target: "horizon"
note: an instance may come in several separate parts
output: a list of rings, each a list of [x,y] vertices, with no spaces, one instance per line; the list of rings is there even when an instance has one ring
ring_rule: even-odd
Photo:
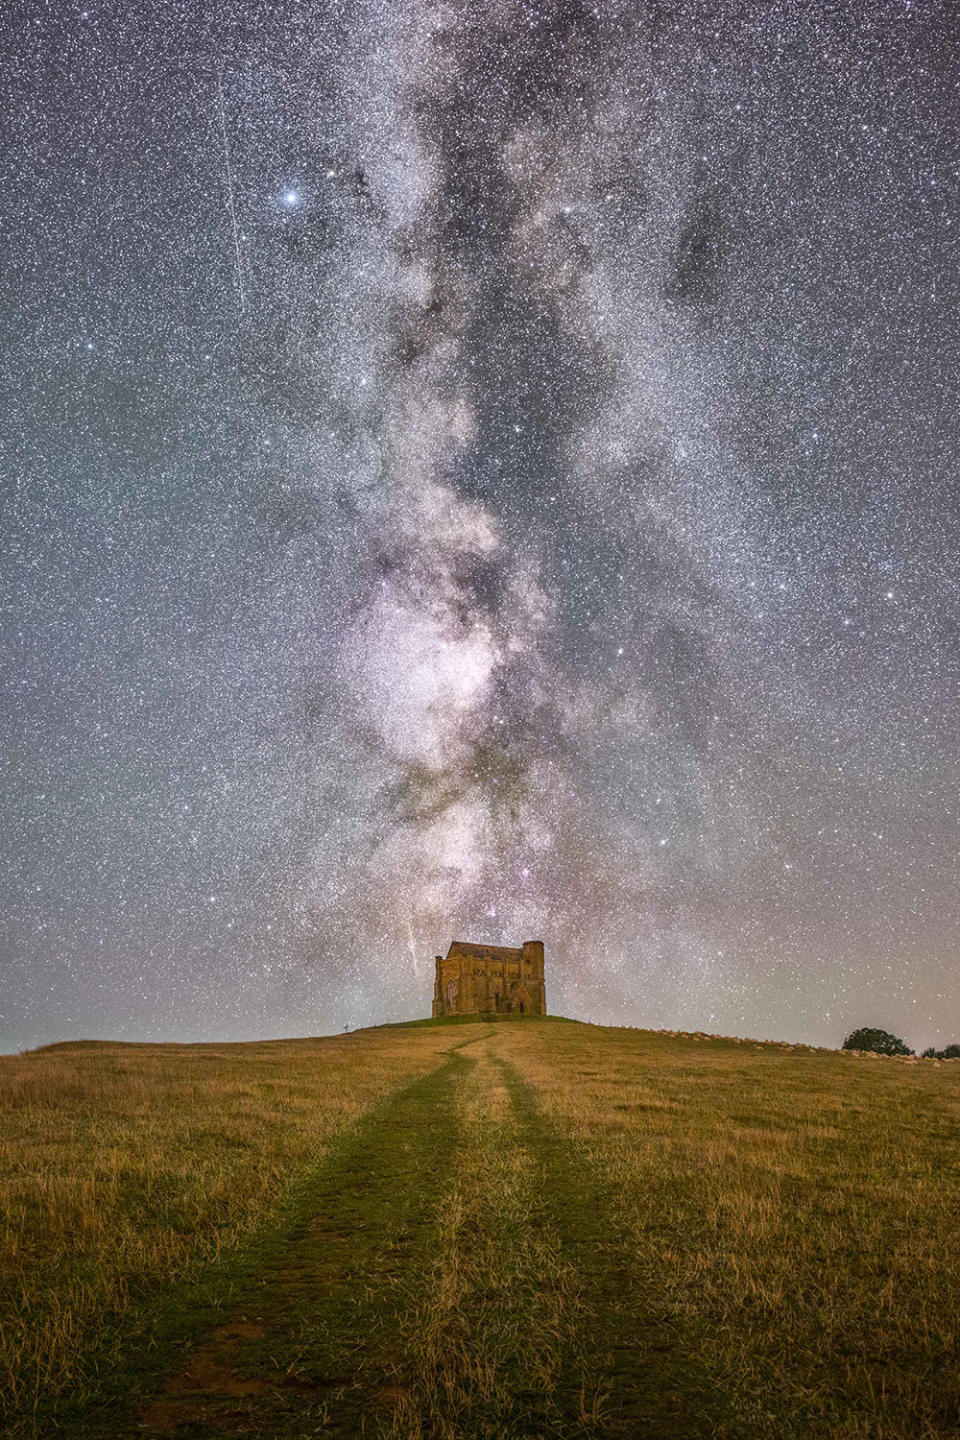
[[[336,1030],[274,1035],[242,1035],[220,1038],[182,1038],[178,1036],[131,1040],[118,1037],[87,1035],[41,1042],[36,1045],[0,1054],[8,1056],[72,1045],[112,1045],[176,1047],[223,1046],[294,1043],[333,1039],[383,1028],[446,1024],[494,1024],[502,1022],[526,1024],[542,1020],[579,1024],[604,1029],[618,1029],[682,1039],[732,1040],[738,1043],[796,1047],[833,1053],[843,1051],[843,1041],[833,1045],[811,1043],[800,1039],[781,1036],[743,1035],[613,1022],[551,1012],[541,1015],[497,1014],[479,1011],[474,1013],[442,1017],[416,1016],[373,1021],[368,1024],[353,1026],[345,1025]],[[911,1053],[919,1057],[924,1046],[911,1046]]]

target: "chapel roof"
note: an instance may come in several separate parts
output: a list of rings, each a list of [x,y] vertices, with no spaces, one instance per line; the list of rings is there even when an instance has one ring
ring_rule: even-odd
[[[447,958],[454,954],[460,954],[470,956],[490,955],[494,956],[515,957],[522,956],[523,952],[520,947],[511,947],[488,945],[471,942],[453,941],[447,953]]]

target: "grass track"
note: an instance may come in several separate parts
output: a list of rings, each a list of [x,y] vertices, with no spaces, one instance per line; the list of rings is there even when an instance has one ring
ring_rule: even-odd
[[[213,1316],[231,1304],[231,1296],[309,1212],[309,1182],[358,1119],[415,1078],[435,1070],[450,1044],[450,1035],[435,1031],[367,1032],[316,1040],[185,1046],[72,1043],[0,1059],[0,1435],[18,1437],[50,1432],[66,1412],[90,1414],[108,1398],[158,1369]]]
[[[579,1367],[565,1370],[561,1378],[568,1422],[574,1417],[588,1394],[592,1397],[593,1434],[612,1436],[678,1437],[747,1436],[754,1432],[740,1422],[725,1396],[720,1375],[700,1355],[695,1341],[638,1271],[626,1233],[617,1224],[617,1197],[614,1184],[590,1164],[582,1149],[546,1118],[536,1101],[536,1093],[509,1062],[500,1058],[498,1062],[516,1115],[521,1141],[537,1159],[543,1224],[553,1228],[578,1279],[583,1308],[589,1319],[586,1333],[580,1337]]]
[[[375,1427],[378,1414],[390,1408],[400,1389],[397,1377],[400,1320],[407,1292],[428,1265],[437,1210],[456,1170],[457,1127],[443,1121],[457,1112],[457,1092],[473,1063],[462,1053],[477,1042],[473,1037],[452,1048],[440,1068],[409,1085],[360,1121],[322,1168],[308,1190],[309,1217],[252,1280],[240,1309],[210,1332],[181,1368],[168,1375],[157,1393],[139,1412],[137,1428],[142,1434],[202,1437],[238,1433],[266,1437],[336,1433],[353,1435]]]
[[[104,1350],[96,1387],[89,1381],[73,1406],[60,1393],[10,1434],[92,1440],[118,1435],[193,1440],[357,1435],[376,1440],[682,1440],[931,1440],[960,1435],[960,1225],[955,1196],[960,1071],[717,1041],[532,1023],[383,1028],[342,1044],[349,1084],[380,1054],[384,1069],[366,1106],[311,1165],[303,1150],[287,1197],[244,1242],[188,1281],[154,1289],[152,1320],[135,1311],[142,1350]]]

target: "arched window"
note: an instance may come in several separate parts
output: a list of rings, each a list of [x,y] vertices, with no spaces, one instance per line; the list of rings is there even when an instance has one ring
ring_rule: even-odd
[[[446,990],[446,1000],[447,1006],[452,1008],[456,997],[456,993],[457,989],[455,981],[452,980],[447,983]]]

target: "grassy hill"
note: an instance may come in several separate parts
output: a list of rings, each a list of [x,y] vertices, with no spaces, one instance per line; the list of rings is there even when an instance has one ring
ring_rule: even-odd
[[[327,1039],[216,1046],[67,1044],[0,1061],[0,1429],[16,1436],[257,1436],[512,1437],[930,1437],[960,1434],[960,1226],[958,1136],[960,1065],[878,1060],[803,1048],[529,1019],[388,1026]]]

